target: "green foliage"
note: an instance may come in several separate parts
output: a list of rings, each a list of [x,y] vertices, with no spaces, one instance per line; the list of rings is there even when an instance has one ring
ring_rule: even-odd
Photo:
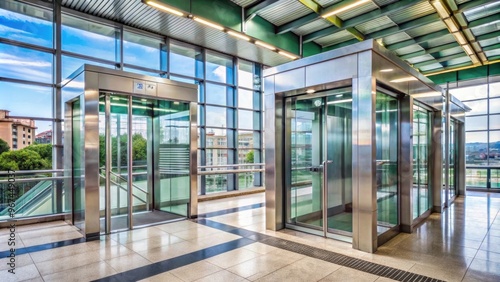
[[[137,133],[132,136],[132,157],[133,161],[139,161],[147,159],[147,140],[140,134]],[[124,134],[120,136],[119,140],[120,150],[120,165],[123,166],[127,164],[127,142],[128,136]],[[99,166],[104,166],[105,164],[106,151],[105,144],[105,136],[100,134],[99,139]],[[117,166],[117,160],[118,146],[117,137],[112,137],[111,144],[112,142],[112,166]]]
[[[28,170],[51,169],[51,163],[47,160],[42,158],[36,151],[24,149],[20,150],[5,152],[0,155],[0,170]]]
[[[6,152],[10,150],[10,147],[9,147],[7,142],[0,138],[0,154],[3,154],[1,153]]]
[[[52,145],[50,144],[35,144],[24,148],[24,150],[29,150],[37,152],[40,156],[41,157],[46,160],[50,163],[52,163]]]
[[[254,163],[254,151],[250,151],[250,152],[246,154],[245,161],[247,163]]]

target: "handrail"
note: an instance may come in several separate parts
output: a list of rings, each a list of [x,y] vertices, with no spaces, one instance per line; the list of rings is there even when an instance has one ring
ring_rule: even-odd
[[[26,170],[10,171],[12,172],[6,171],[0,171],[0,175],[4,175],[3,174],[7,175],[11,174],[10,175],[14,174],[15,175],[22,174],[26,174],[51,173],[64,172],[64,169],[56,169],[54,170]]]
[[[263,172],[266,170],[264,169],[249,169],[243,170],[221,170],[203,171],[198,171],[198,175],[210,175],[223,174],[242,173],[250,173]]]
[[[122,177],[122,176],[111,171],[110,172],[111,174],[117,177],[126,182],[128,182],[128,180]],[[149,193],[141,188],[137,186],[132,183],[132,186],[139,190],[147,195],[149,195]]]
[[[125,191],[126,191],[128,190],[119,184],[110,179],[110,182],[115,185],[121,189]],[[145,204],[147,204],[147,201],[143,200],[136,195],[134,194],[132,194],[133,196],[134,197]]]
[[[249,166],[262,166],[266,164],[264,163],[251,163],[247,164],[234,164],[218,165],[204,166],[200,166],[196,167],[199,169],[210,168],[215,168],[232,167]]]
[[[69,178],[72,178],[69,176],[58,176],[54,177],[49,177],[31,178],[25,178],[17,179],[16,178],[15,183],[30,182],[35,181],[54,180],[61,180]],[[12,183],[7,179],[3,180],[0,180],[0,184],[3,183]]]

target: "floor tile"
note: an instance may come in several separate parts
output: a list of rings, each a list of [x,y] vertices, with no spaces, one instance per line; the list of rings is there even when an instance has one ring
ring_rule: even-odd
[[[175,276],[169,272],[165,272],[142,280],[138,280],[141,282],[182,282],[184,281]]]
[[[271,246],[259,242],[255,242],[257,243],[250,244],[243,247],[243,248],[260,254],[264,254],[277,250],[278,248]]]
[[[146,259],[138,254],[132,253],[134,254],[130,254],[106,260],[104,261],[109,264],[115,271],[120,272],[124,272],[128,270],[151,264],[151,262]]]
[[[82,265],[79,267],[51,274],[43,276],[44,281],[56,282],[60,281],[61,282],[73,281],[71,282],[88,281],[94,280],[115,274],[117,273],[113,268],[106,263],[102,261],[90,264]]]
[[[182,242],[175,244],[169,245],[145,251],[137,252],[142,256],[152,262],[157,262],[182,255],[199,250],[189,242],[185,241],[186,242]]]
[[[39,272],[34,264],[31,264],[23,266],[17,267],[14,270],[14,274],[5,270],[0,271],[0,281],[21,281],[31,279],[35,279],[40,277],[40,273]]]
[[[222,270],[215,273],[209,275],[197,280],[194,281],[198,282],[234,282],[247,281],[247,280],[230,272],[225,270]]]
[[[447,281],[461,281],[466,273],[467,268],[445,268],[438,266],[424,265],[417,263],[408,271],[414,273],[426,276]]]
[[[0,271],[7,271],[11,267],[7,264],[14,262],[16,268],[29,265],[34,263],[30,255],[31,254],[25,254],[21,255],[16,255],[13,261],[9,257],[1,259],[0,260]]]
[[[222,268],[228,268],[230,267],[259,256],[260,254],[254,252],[243,248],[233,250],[207,259],[206,261],[216,265]]]
[[[347,281],[366,282],[376,281],[378,278],[378,276],[368,273],[345,267],[341,267],[324,278],[318,281],[323,282],[343,282]]]
[[[193,263],[170,271],[171,273],[184,281],[194,281],[214,273],[222,270],[223,269],[213,264],[203,261]]]
[[[320,260],[314,258],[306,257],[284,267],[272,273],[257,280],[262,282],[266,281],[270,282],[277,281],[294,281],[298,282],[307,281],[317,281],[327,276],[331,273],[339,269],[340,266]]]
[[[124,244],[126,247],[136,252],[145,251],[151,249],[157,248],[163,246],[179,243],[184,241],[184,240],[171,234],[165,233],[164,235],[145,239],[135,241]]]
[[[52,260],[36,263],[36,265],[39,270],[41,275],[44,276],[58,272],[64,271],[69,269],[73,269],[82,267],[88,264],[91,264],[100,261],[100,256],[99,251],[96,250],[75,255],[68,257],[59,258]]]

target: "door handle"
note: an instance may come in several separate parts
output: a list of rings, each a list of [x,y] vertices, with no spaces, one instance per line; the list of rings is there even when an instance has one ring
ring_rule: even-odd
[[[334,162],[331,160],[326,160],[322,162],[323,172],[323,187],[322,191],[323,205],[323,227],[324,237],[328,236],[327,235],[328,227],[328,189],[328,181],[327,176],[328,172],[327,167],[328,164]]]

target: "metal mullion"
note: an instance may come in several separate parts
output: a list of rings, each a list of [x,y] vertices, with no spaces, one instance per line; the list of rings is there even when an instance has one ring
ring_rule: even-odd
[[[90,21],[94,23],[104,25],[110,27],[118,28],[122,25],[121,24],[115,21],[110,20],[103,18],[80,12],[74,9],[68,8],[63,6],[61,7],[62,15],[65,16],[69,16],[77,18],[81,20]]]
[[[128,221],[129,229],[133,229],[133,203],[132,176],[133,178],[132,171],[133,167],[132,148],[132,113],[132,96],[128,96],[128,106],[127,139],[127,156],[128,180],[127,184],[128,194],[127,200],[128,206]]]
[[[108,234],[111,232],[111,179],[112,151],[111,125],[110,108],[110,95],[106,93],[105,98],[105,153],[106,151],[105,160],[105,214],[105,233]],[[118,205],[118,212],[120,208]]]
[[[75,53],[68,51],[61,50],[61,55],[66,56],[72,57],[74,58],[87,60],[96,62],[104,64],[108,64],[113,66],[117,63],[115,61],[111,61],[104,59],[96,58],[91,56]]]
[[[5,38],[0,38],[0,43],[6,44],[23,48],[30,49],[47,53],[55,54],[56,52],[55,48],[51,48],[37,45],[31,43],[27,43]],[[55,25],[54,22],[53,25]],[[54,37],[53,40],[54,42]]]
[[[0,81],[15,83],[26,84],[39,86],[46,87],[55,87],[55,84],[47,83],[40,82],[30,81],[19,79],[12,78],[0,77]]]
[[[123,48],[124,38],[123,25],[121,25],[118,30],[115,29],[115,53],[116,51],[115,55],[115,66],[118,66],[120,70],[123,70],[124,62],[124,46]],[[116,38],[116,37],[117,32],[118,34],[118,38]],[[119,43],[117,47],[116,44]]]
[[[143,67],[129,64],[125,63],[123,63],[123,67],[135,69],[143,71],[151,72],[160,74],[163,73],[161,70],[155,69],[150,69],[146,67]]]

